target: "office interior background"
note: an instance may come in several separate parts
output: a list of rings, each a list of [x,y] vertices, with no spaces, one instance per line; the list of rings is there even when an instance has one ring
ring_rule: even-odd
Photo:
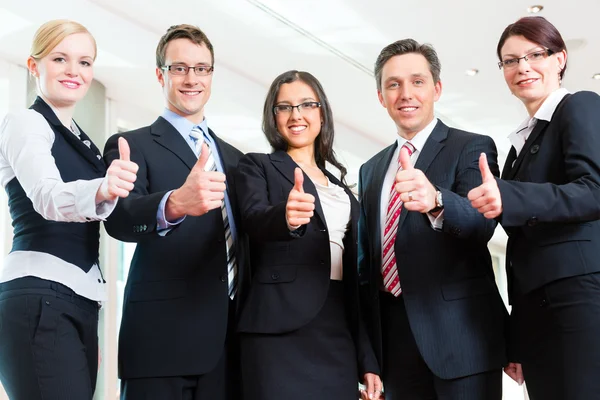
[[[416,2],[397,0],[32,0],[24,1],[0,0],[0,114],[27,107],[35,96],[35,83],[29,79],[25,66],[34,32],[45,21],[57,18],[73,19],[85,25],[95,37],[98,45],[94,84],[83,102],[77,106],[75,119],[101,148],[111,134],[151,124],[164,109],[164,101],[155,73],[155,49],[159,38],[169,26],[181,23],[195,24],[205,31],[215,47],[215,66],[212,95],[206,108],[207,122],[219,136],[244,152],[270,152],[261,129],[262,106],[269,85],[278,74],[291,69],[308,70],[321,81],[332,104],[336,131],[335,150],[349,171],[348,183],[356,183],[359,166],[394,140],[396,133],[394,124],[378,101],[373,73],[373,64],[380,50],[393,41],[408,37],[435,45],[442,63],[442,96],[435,106],[438,118],[450,125],[493,137],[499,150],[499,165],[503,164],[510,145],[507,136],[526,116],[524,106],[509,93],[497,64],[495,50],[498,39],[505,26],[519,18],[535,11],[555,24],[566,40],[569,55],[568,68],[563,86],[572,91],[585,90],[600,92],[600,35],[597,26],[600,4],[597,0],[574,0],[567,3],[557,0],[456,0],[427,0]],[[109,301],[102,307],[99,333],[102,356],[95,399],[118,399],[117,342],[123,291],[134,244],[122,243],[110,238],[103,231],[100,260],[108,282]],[[504,272],[504,254],[506,235],[499,227],[489,246],[493,255],[498,285],[506,301],[506,278]],[[0,193],[0,250],[4,256],[10,249],[12,232],[5,193]],[[504,398],[508,400],[527,399],[526,390],[505,377]],[[7,398],[0,386],[0,400]]]

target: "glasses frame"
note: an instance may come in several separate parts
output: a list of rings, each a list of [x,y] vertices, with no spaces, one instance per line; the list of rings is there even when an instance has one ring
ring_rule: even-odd
[[[520,61],[520,60],[524,60],[528,62],[530,61],[529,59],[533,54],[540,53],[544,53],[546,54],[544,58],[542,59],[545,59],[550,56],[557,53],[549,49],[542,49],[544,50],[539,50],[533,51],[521,57],[512,58],[507,60],[505,60],[498,62],[498,66],[500,70],[505,69],[506,68],[505,63],[507,61],[512,61],[516,60],[516,64],[514,64],[515,67],[519,65]]]
[[[214,66],[201,65],[197,66],[188,66],[184,64],[173,64],[169,65],[165,65],[160,68],[165,71],[169,71],[172,75],[177,76],[187,76],[192,68],[196,76],[206,76],[211,75],[214,71]],[[186,69],[185,74],[178,74],[173,72],[172,69],[174,67],[185,67]],[[198,70],[200,68],[206,68],[208,72],[204,73],[199,73]]]
[[[309,101],[296,105],[282,104],[276,105],[273,107],[273,111],[275,115],[284,114],[291,114],[293,113],[293,109],[296,108],[299,113],[302,114],[301,110],[308,106],[305,105],[311,105],[311,106],[307,108],[307,110],[311,110],[319,108],[322,106],[321,102],[315,101]],[[279,111],[278,113],[278,107],[282,107],[280,106],[290,107],[289,111]],[[316,105],[313,109],[312,105]]]

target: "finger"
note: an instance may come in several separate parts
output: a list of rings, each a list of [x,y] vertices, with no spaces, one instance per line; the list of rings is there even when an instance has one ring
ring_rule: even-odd
[[[122,137],[121,136],[118,140],[118,144],[119,154],[120,155],[119,159],[123,161],[130,161],[130,149],[128,143],[126,139]]]
[[[204,197],[203,198],[209,201],[223,200],[224,198],[224,192],[220,191],[208,191],[208,190],[202,192]]]
[[[415,171],[417,171],[413,169],[411,170],[402,170],[398,171],[395,177],[396,182],[401,182],[410,181],[415,179]]]
[[[301,202],[292,200],[288,203],[287,208],[288,210],[293,211],[303,211],[305,212],[312,211],[316,208],[315,207],[314,203]]]
[[[294,189],[300,193],[304,193],[303,186],[303,182],[304,178],[302,170],[300,168],[296,167],[294,173]]]
[[[416,186],[416,182],[411,180],[412,181],[400,182],[396,183],[395,187],[396,191],[402,194],[407,193],[411,191],[416,191],[417,187]],[[414,192],[413,195],[414,197]]]
[[[209,150],[207,145],[205,141],[201,148],[201,152],[197,162],[195,166],[196,169],[196,167],[202,170],[204,170],[205,167],[208,160],[209,154]]]
[[[129,190],[124,189],[117,187],[115,187],[108,191],[110,195],[124,198],[128,196],[130,192]]]
[[[310,218],[288,218],[288,221],[291,226],[298,226],[305,225],[310,223]]]
[[[482,177],[483,184],[484,183],[489,182],[494,180],[495,179],[490,169],[487,161],[487,157],[485,153],[481,153],[480,157],[479,158],[479,167]]]
[[[485,188],[481,185],[477,187],[470,190],[467,195],[468,200],[473,201],[483,196],[485,192]]]
[[[224,192],[226,189],[226,184],[223,182],[214,182],[210,181],[206,184],[205,189],[208,190],[215,192]]]
[[[115,188],[127,190],[128,192],[134,189],[134,184],[130,182],[124,181],[119,181],[114,184],[114,186]]]
[[[478,209],[479,209],[488,205],[493,203],[493,201],[490,197],[486,196],[482,196],[472,201],[471,202],[472,207]]]
[[[226,180],[226,175],[220,172],[216,171],[208,171],[210,172],[206,172],[206,177],[212,182],[225,182]]]
[[[483,216],[487,219],[494,219],[498,217],[501,213],[500,210],[495,209],[495,210],[483,213]]]
[[[366,376],[366,381],[365,383],[366,389],[369,399],[373,399],[374,398],[373,394],[375,389],[374,387],[373,376],[369,374],[369,375]]]
[[[521,386],[524,382],[524,377],[522,369],[522,365],[519,363],[515,363],[515,370],[516,374],[515,374],[517,378],[517,381]]]
[[[220,200],[212,200],[205,203],[208,211],[216,209],[221,208],[221,205],[222,201]]]
[[[313,195],[305,193],[300,193],[296,192],[290,194],[289,199],[291,201],[295,201],[305,203],[315,203],[315,198]]]
[[[287,214],[289,217],[290,218],[311,218],[314,214],[314,212],[312,211],[303,211],[289,210]]]
[[[116,175],[120,180],[128,182],[135,182],[137,175],[134,173],[127,171],[123,170],[119,170]]]
[[[404,171],[408,171],[413,170],[412,162],[411,161],[409,151],[404,146],[400,151],[400,162],[401,166]]]

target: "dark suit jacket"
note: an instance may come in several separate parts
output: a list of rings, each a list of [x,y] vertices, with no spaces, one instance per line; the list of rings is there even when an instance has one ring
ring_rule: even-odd
[[[526,293],[558,279],[600,271],[600,96],[592,92],[574,93],[560,103],[550,121],[539,120],[514,164],[516,152],[512,147],[498,184],[503,202],[503,212],[499,220],[509,236],[507,248],[507,273],[509,280],[509,294],[513,295],[515,291]]]
[[[108,234],[119,240],[138,243],[133,257],[125,290],[124,305],[119,342],[119,357],[120,375],[122,379],[171,376],[198,375],[212,370],[221,356],[227,331],[229,303],[224,228],[220,209],[213,210],[199,217],[188,216],[164,238],[157,234],[157,212],[160,201],[167,192],[182,186],[198,159],[175,127],[161,117],[150,126],[110,137],[105,148],[105,157],[107,164],[118,157],[118,136],[126,138],[131,149],[131,160],[139,165],[135,188],[126,199],[119,199],[116,209],[105,224]],[[227,188],[235,220],[239,217],[236,198],[236,188],[233,174],[242,153],[217,137],[210,131],[216,143],[226,174]],[[239,276],[237,299],[244,296],[245,249],[248,243],[242,230],[238,229],[237,255]]]
[[[318,314],[326,300],[330,281],[330,246],[326,222],[316,189],[311,180],[305,175],[303,189],[315,197],[315,213],[309,224],[292,233],[288,229],[285,216],[286,202],[294,184],[294,170],[298,166],[285,151],[277,151],[271,154],[248,154],[239,162],[236,180],[238,186],[237,191],[242,217],[242,224],[250,239],[250,255],[253,273],[249,294],[240,316],[238,331],[252,333],[284,333],[300,328],[308,323]],[[366,372],[378,372],[377,364],[363,326],[359,312],[356,258],[357,223],[359,210],[358,202],[348,188],[327,171],[323,170],[331,182],[344,188],[351,202],[351,222],[344,240],[343,273],[348,317],[357,350],[360,377]]]
[[[487,220],[472,207],[466,196],[469,190],[481,184],[481,176],[478,166],[478,156],[485,151],[492,171],[497,175],[496,148],[491,138],[450,128],[439,121],[418,158],[415,168],[422,170],[430,181],[443,193],[444,219],[442,232],[432,228],[427,215],[402,209],[395,246],[396,257],[406,310],[412,331],[421,355],[432,372],[441,379],[451,379],[500,368],[506,363],[505,337],[504,326],[507,313],[496,286],[491,259],[487,246],[495,228],[496,222]],[[383,354],[379,302],[380,288],[382,284],[381,265],[380,201],[383,181],[397,142],[376,155],[361,167],[359,181],[361,205],[361,214],[359,224],[359,268],[361,288],[370,318],[369,331],[380,362]]]

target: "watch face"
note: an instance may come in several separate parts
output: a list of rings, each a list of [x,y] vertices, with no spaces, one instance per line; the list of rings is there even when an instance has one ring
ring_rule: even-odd
[[[442,193],[439,191],[438,190],[436,198],[437,206],[439,207],[443,207]]]

